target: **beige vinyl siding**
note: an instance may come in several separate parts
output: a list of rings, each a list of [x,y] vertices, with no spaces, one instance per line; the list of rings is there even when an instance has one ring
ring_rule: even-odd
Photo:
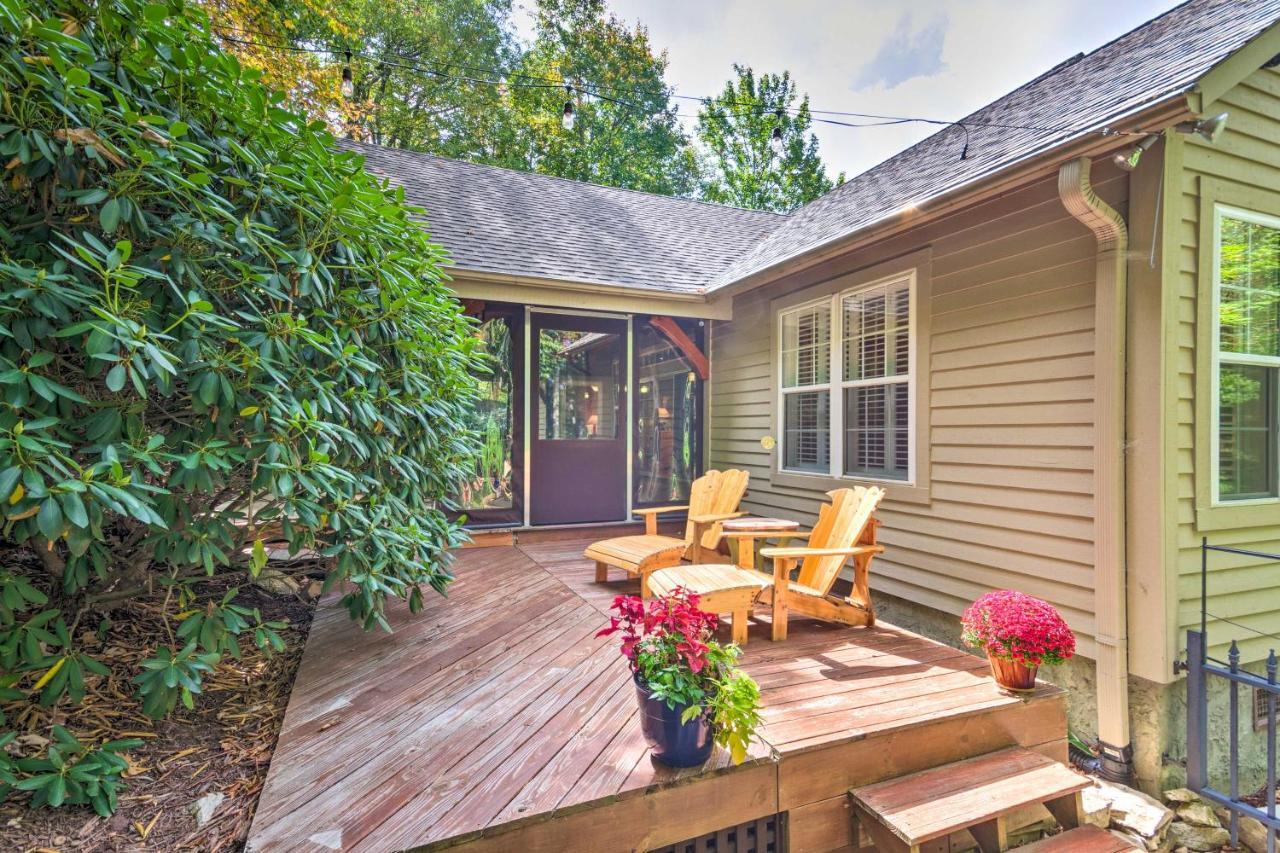
[[[926,501],[889,496],[880,513],[887,552],[873,564],[872,587],[955,615],[986,590],[1008,586],[1038,595],[1060,607],[1080,637],[1082,654],[1093,655],[1093,313],[1096,240],[1065,212],[1052,180],[1041,181],[882,243],[744,294],[735,300],[733,321],[717,324],[713,335],[709,464],[714,467],[746,467],[752,477],[745,506],[750,512],[810,519],[830,479],[806,488],[775,482],[775,456],[759,440],[772,432],[776,365],[773,359],[773,299],[876,264],[892,270],[891,259],[926,250],[930,259],[930,299],[919,304],[917,321],[929,338],[929,363],[919,366],[917,382],[928,382],[930,428],[916,448],[930,470]],[[1109,204],[1125,209],[1127,177],[1100,161],[1095,167],[1095,184]]]
[[[1198,392],[1207,397],[1207,377],[1196,372],[1210,370],[1208,354],[1199,350],[1217,328],[1197,328],[1207,312],[1212,282],[1203,272],[1211,268],[1212,243],[1201,246],[1203,218],[1214,202],[1280,215],[1280,71],[1261,68],[1205,110],[1209,113],[1229,112],[1228,130],[1214,146],[1190,136],[1183,148],[1182,195],[1177,201],[1181,215],[1180,228],[1170,241],[1179,247],[1180,274],[1176,283],[1178,294],[1176,350],[1172,355],[1177,372],[1176,429],[1170,462],[1177,476],[1177,618],[1180,646],[1185,645],[1182,632],[1199,624],[1200,590],[1200,536],[1208,536],[1210,543],[1280,553],[1280,502],[1259,508],[1209,508],[1206,490],[1214,473],[1208,463],[1209,423],[1197,423],[1197,413],[1206,421],[1214,415],[1210,401],[1197,399]],[[1209,611],[1263,632],[1280,633],[1280,566],[1245,557],[1210,554]],[[1209,634],[1216,655],[1226,653],[1221,646],[1233,638],[1239,640],[1244,661],[1258,661],[1278,642],[1235,626],[1210,620]]]

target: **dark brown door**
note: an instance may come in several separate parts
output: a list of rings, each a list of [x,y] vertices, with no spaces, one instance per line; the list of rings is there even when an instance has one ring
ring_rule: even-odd
[[[630,427],[627,416],[627,320],[537,312],[532,315],[530,384],[531,420],[529,488],[530,520],[533,524],[583,523],[625,520],[626,511],[627,436]]]

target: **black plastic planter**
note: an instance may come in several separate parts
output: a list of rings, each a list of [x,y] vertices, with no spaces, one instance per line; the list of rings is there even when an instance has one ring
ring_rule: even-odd
[[[686,706],[668,707],[665,701],[653,698],[646,686],[633,676],[639,706],[642,732],[654,760],[675,767],[695,767],[704,764],[710,756],[713,745],[711,726],[704,717],[698,716],[686,723],[680,721]]]

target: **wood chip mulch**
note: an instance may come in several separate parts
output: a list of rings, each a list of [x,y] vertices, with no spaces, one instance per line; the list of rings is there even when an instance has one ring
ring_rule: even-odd
[[[113,625],[104,644],[90,631],[83,632],[81,644],[113,670],[111,678],[86,678],[88,691],[81,706],[73,707],[65,699],[52,710],[30,703],[8,703],[9,728],[20,730],[19,747],[26,754],[39,753],[54,724],[62,724],[85,744],[127,737],[143,738],[146,744],[126,754],[130,762],[115,815],[103,819],[86,807],[32,810],[23,795],[15,792],[0,808],[0,847],[5,851],[85,851],[192,850],[216,852],[242,850],[281,725],[312,617],[313,604],[304,596],[274,596],[253,587],[242,587],[236,602],[260,609],[265,620],[288,620],[285,651],[266,657],[242,637],[243,659],[226,658],[204,682],[204,690],[190,711],[181,706],[165,720],[152,721],[142,713],[130,679],[138,670],[137,664],[166,636],[159,600],[136,602],[112,615]],[[198,827],[192,805],[204,795],[221,793],[224,798],[206,825]],[[197,605],[221,596],[230,584],[216,579],[199,586]],[[319,566],[271,564],[307,584],[307,574],[319,575]]]

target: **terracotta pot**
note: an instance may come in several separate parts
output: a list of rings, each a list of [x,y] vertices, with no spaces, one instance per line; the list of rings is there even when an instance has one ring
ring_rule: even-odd
[[[1000,659],[988,654],[988,658],[994,680],[1001,687],[1009,690],[1027,692],[1035,689],[1036,677],[1038,667],[1030,666],[1014,660],[1006,659]]]

